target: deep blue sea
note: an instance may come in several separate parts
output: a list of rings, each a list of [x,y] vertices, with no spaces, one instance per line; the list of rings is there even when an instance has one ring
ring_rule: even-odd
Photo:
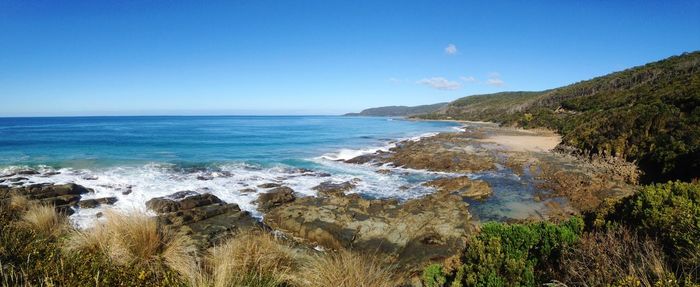
[[[339,161],[379,150],[387,150],[400,140],[413,140],[440,132],[458,130],[461,124],[438,121],[413,121],[395,118],[324,116],[155,116],[150,117],[67,117],[45,118],[0,118],[0,176],[31,168],[41,173],[32,175],[15,175],[20,180],[11,184],[56,183],[75,183],[95,189],[84,198],[117,197],[118,201],[113,208],[124,210],[145,210],[145,202],[151,198],[185,190],[211,193],[228,202],[236,203],[256,216],[264,216],[256,210],[255,198],[267,190],[258,186],[265,183],[277,183],[291,187],[300,196],[315,196],[313,187],[325,181],[341,182],[350,181],[357,185],[353,191],[369,198],[397,198],[401,200],[419,197],[435,191],[422,185],[425,180],[455,175],[383,166],[349,164]],[[519,177],[505,168],[499,171],[470,175],[490,182],[495,194],[485,201],[471,203],[475,216],[486,219],[523,218],[536,215],[543,204],[532,201],[534,183]],[[77,226],[89,226],[101,209],[78,209],[72,219]],[[378,169],[391,169],[392,173],[378,173]]]

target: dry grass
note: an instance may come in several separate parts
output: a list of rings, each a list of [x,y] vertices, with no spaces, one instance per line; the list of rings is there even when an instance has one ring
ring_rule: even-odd
[[[270,233],[258,230],[250,230],[238,234],[223,244],[210,249],[207,260],[208,264],[212,270],[213,286],[219,287],[232,286],[238,286],[248,281],[268,282],[272,285],[288,280],[296,265],[295,254],[293,250],[282,243]]]
[[[29,201],[26,197],[17,195],[13,195],[10,197],[9,204],[9,208],[14,211],[23,211],[28,209],[30,205]]]
[[[162,262],[173,265],[173,269],[177,271],[182,266],[188,264],[196,264],[196,249],[190,239],[184,235],[174,233],[158,225],[156,219],[140,212],[121,213],[112,211],[105,211],[107,221],[99,222],[92,228],[82,231],[74,231],[64,245],[67,250],[72,251],[101,252],[109,257],[113,261],[120,265],[149,265],[153,263]]]
[[[371,256],[365,256],[352,253],[348,251],[341,251],[336,254],[328,254],[312,258],[302,269],[297,279],[299,286],[322,287],[331,286],[338,287],[383,287],[396,286],[395,277],[391,270],[393,268],[386,266]]]
[[[67,217],[57,212],[53,206],[40,205],[34,204],[29,204],[25,212],[22,217],[22,221],[39,234],[46,236],[57,236],[68,230],[69,226]]]
[[[673,282],[675,279],[672,272],[666,264],[664,258],[664,254],[654,241],[646,238],[640,238],[632,232],[625,228],[618,228],[603,232],[587,233],[582,236],[580,245],[566,251],[562,259],[562,265],[564,280],[571,286],[600,286],[613,285],[623,280],[627,282],[634,282],[638,286],[659,286],[658,282]]]

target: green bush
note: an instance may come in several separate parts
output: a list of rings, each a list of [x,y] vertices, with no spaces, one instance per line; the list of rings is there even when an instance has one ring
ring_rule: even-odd
[[[583,220],[578,217],[574,217],[560,224],[554,224],[546,222],[523,224],[486,223],[479,234],[471,238],[462,259],[462,265],[449,274],[447,282],[452,282],[452,286],[533,286],[539,283],[548,282],[550,275],[556,271],[563,249],[576,243],[583,230]],[[436,267],[430,266],[424,273],[424,280],[434,278],[434,275],[426,278],[425,274],[436,274]]]
[[[671,263],[677,268],[686,273],[693,273],[697,279],[700,267],[700,183],[685,183],[677,181],[643,187],[638,193],[622,201],[614,212],[607,217],[610,221],[622,223],[644,235],[650,236],[657,239],[671,259]]]
[[[441,287],[446,284],[447,280],[440,264],[432,264],[427,267],[423,272],[422,277],[423,281],[427,287]]]

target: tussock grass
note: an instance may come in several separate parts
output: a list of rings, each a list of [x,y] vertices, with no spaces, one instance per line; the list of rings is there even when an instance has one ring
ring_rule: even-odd
[[[148,265],[161,262],[173,265],[173,269],[177,271],[183,264],[196,262],[196,249],[192,241],[185,235],[173,232],[160,226],[155,219],[143,213],[135,211],[126,213],[117,212],[108,210],[105,214],[107,220],[103,222],[97,222],[95,226],[83,231],[77,230],[72,233],[64,244],[64,249],[70,251],[101,252],[118,265]]]
[[[348,251],[340,251],[336,254],[327,254],[319,256],[315,256],[304,265],[296,280],[299,286],[320,287],[330,286],[339,287],[383,287],[396,286],[395,277],[390,266],[385,265],[373,257],[359,254],[355,254]]]
[[[191,286],[199,287],[210,286],[216,287],[253,286],[260,287],[285,285],[290,279],[296,269],[299,256],[295,251],[273,235],[261,230],[254,229],[239,232],[223,243],[208,250],[206,254],[195,263],[184,261],[168,264],[175,270],[184,275]]]
[[[29,204],[25,212],[22,216],[22,221],[38,234],[45,236],[57,236],[69,229],[67,217],[58,213],[53,206],[33,204]]]
[[[9,200],[9,203],[8,207],[9,207],[11,211],[23,211],[28,209],[30,205],[29,201],[26,197],[17,195],[12,195]]]

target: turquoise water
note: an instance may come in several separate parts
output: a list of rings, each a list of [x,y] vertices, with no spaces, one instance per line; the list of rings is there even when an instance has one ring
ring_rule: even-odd
[[[396,198],[402,200],[419,197],[435,191],[421,183],[440,177],[458,175],[382,166],[347,164],[339,160],[390,148],[399,140],[414,139],[444,131],[454,131],[460,124],[436,121],[410,121],[401,119],[369,117],[311,116],[212,116],[208,117],[73,117],[51,118],[0,118],[0,176],[29,168],[39,170],[39,174],[14,176],[23,178],[17,184],[50,183],[76,183],[95,190],[84,198],[117,197],[118,201],[113,208],[124,210],[146,210],[144,203],[152,198],[186,190],[211,193],[228,202],[236,203],[260,218],[255,201],[259,194],[268,190],[257,186],[266,183],[278,183],[292,188],[300,196],[315,196],[314,187],[323,182],[353,182],[357,187],[351,191],[369,198]],[[471,174],[472,178],[484,179],[493,187],[493,195],[482,201],[470,201],[472,211],[477,219],[502,220],[539,216],[544,203],[534,201],[532,194],[537,192],[535,179],[518,176],[505,167],[495,171]],[[101,208],[93,209],[80,209],[70,218],[79,226],[89,226]],[[378,173],[379,169],[389,169],[391,173]]]
[[[76,117],[54,118],[0,118],[0,175],[28,168],[39,170],[40,174],[24,176],[17,184],[50,183],[76,183],[96,190],[84,198],[117,197],[116,209],[129,210],[136,209],[145,210],[145,202],[151,198],[185,190],[212,193],[228,202],[236,203],[256,216],[263,216],[256,209],[255,199],[266,190],[257,185],[270,182],[292,187],[299,196],[312,196],[317,193],[312,188],[325,181],[341,182],[350,181],[356,184],[355,192],[370,198],[390,198],[407,199],[421,196],[434,191],[420,183],[444,174],[412,170],[398,169],[390,174],[379,174],[376,170],[387,167],[347,164],[339,160],[389,148],[397,141],[453,130],[458,124],[447,122],[412,121],[388,118],[321,116],[217,116],[213,117]],[[78,209],[72,220],[78,225],[89,225],[101,209]]]
[[[314,165],[309,159],[344,149],[357,149],[384,145],[390,140],[421,135],[428,132],[445,131],[458,125],[447,122],[421,122],[383,118],[323,116],[209,116],[205,117],[72,117],[50,118],[0,118],[0,165],[47,165],[55,167],[72,167],[85,168],[152,163],[172,163],[186,165],[207,165],[219,163],[248,163],[266,166],[278,164],[306,167]]]

